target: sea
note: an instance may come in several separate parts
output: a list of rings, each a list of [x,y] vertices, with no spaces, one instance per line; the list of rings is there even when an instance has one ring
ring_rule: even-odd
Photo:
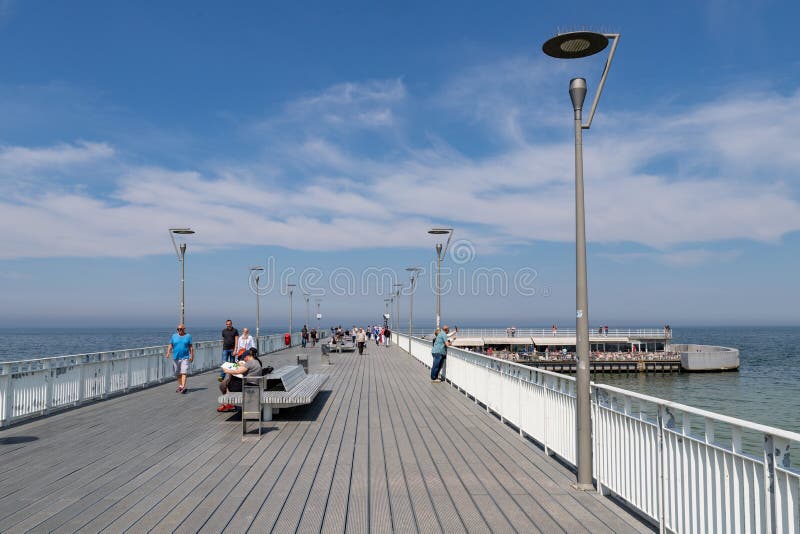
[[[800,327],[673,327],[673,343],[693,343],[734,347],[740,349],[740,368],[738,372],[649,374],[642,373],[622,374],[593,374],[592,380],[702,409],[800,433],[800,411],[798,405],[800,390]],[[174,330],[161,328],[56,328],[22,329],[2,328],[0,332],[0,362],[74,354],[165,345]],[[191,330],[195,342],[220,339],[220,327]],[[261,329],[262,335],[281,332],[277,327]]]

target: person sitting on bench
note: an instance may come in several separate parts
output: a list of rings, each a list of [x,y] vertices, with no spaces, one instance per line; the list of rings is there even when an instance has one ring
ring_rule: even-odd
[[[234,369],[222,369],[226,376],[219,385],[220,391],[224,395],[230,392],[242,392],[243,377],[261,377],[262,373],[262,366],[261,362],[257,356],[259,350],[254,347],[244,354],[244,360],[239,362],[238,368]],[[223,404],[216,410],[219,412],[230,412],[236,409],[235,405],[229,404]]]

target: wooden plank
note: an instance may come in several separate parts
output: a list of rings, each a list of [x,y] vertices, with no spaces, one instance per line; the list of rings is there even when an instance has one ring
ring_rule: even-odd
[[[347,391],[343,392],[342,404],[345,409],[344,413],[336,420],[319,464],[315,477],[315,481],[308,495],[297,530],[299,532],[318,532],[322,530],[326,514],[330,505],[330,498],[338,460],[348,424],[354,416],[354,406],[358,401],[357,391],[360,391],[363,374],[351,361],[352,356],[345,355],[341,358],[337,358],[336,366],[345,366],[350,370],[353,378],[352,385]],[[339,513],[344,514],[344,505]]]
[[[321,527],[321,532],[344,532],[348,527],[347,521],[349,517],[349,501],[351,497],[351,487],[357,430],[360,414],[361,401],[368,381],[364,366],[353,365],[359,377],[354,392],[346,423],[343,431],[336,462],[333,468],[333,474]]]
[[[326,450],[335,439],[336,434],[334,429],[338,421],[345,417],[345,413],[349,409],[352,390],[356,379],[356,375],[349,366],[337,366],[347,371],[346,375],[333,391],[337,396],[329,400],[330,406],[330,411],[313,440],[301,467],[280,511],[274,519],[274,523],[268,523],[274,532],[294,532],[298,530],[300,522],[309,511],[309,500],[311,496],[312,488],[318,484],[324,484],[324,479],[321,475],[323,461]],[[322,513],[316,516],[321,521]]]
[[[419,532],[409,493],[408,482],[404,472],[391,415],[398,408],[388,399],[388,392],[395,381],[390,368],[385,365],[375,366],[376,372],[377,407],[379,414],[382,452],[386,476],[392,525],[392,529],[399,532]]]

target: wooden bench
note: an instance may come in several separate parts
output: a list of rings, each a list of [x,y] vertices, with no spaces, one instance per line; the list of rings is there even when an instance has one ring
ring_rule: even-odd
[[[260,389],[261,397],[260,401],[261,413],[260,421],[270,421],[275,413],[279,412],[280,408],[287,408],[311,403],[327,379],[328,375],[316,374],[306,375],[301,365],[291,365],[282,367],[267,375],[262,377],[256,385]],[[218,403],[225,404],[242,405],[243,392],[230,392],[218,397]],[[249,387],[247,376],[244,380],[243,389]],[[258,379],[250,378],[251,385]]]

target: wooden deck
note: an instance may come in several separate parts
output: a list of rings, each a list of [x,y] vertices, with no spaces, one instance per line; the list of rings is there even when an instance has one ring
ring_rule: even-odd
[[[377,348],[372,342],[367,356],[331,354],[332,366],[320,366],[319,348],[309,350],[312,372],[326,372],[331,376],[313,405],[283,410],[263,426],[263,437],[242,439],[239,415],[216,413],[217,383],[215,372],[188,378],[189,394],[178,395],[173,382],[0,431],[0,532],[96,532],[100,531],[259,532],[633,532],[651,529],[598,493],[581,493],[569,489],[575,475],[448,384],[429,382],[428,370],[398,348]],[[295,360],[288,350],[268,359],[275,366]]]

